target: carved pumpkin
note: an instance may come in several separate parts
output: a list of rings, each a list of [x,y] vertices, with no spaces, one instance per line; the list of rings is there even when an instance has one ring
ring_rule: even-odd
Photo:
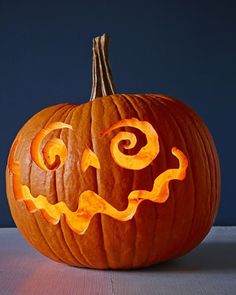
[[[143,267],[183,255],[197,245],[207,234],[214,221],[219,201],[219,163],[212,137],[199,116],[181,102],[167,96],[155,94],[136,95],[114,94],[114,86],[112,82],[107,53],[108,37],[104,35],[93,40],[93,88],[90,102],[81,105],[61,104],[47,108],[32,117],[19,132],[10,151],[6,173],[7,194],[12,215],[18,228],[27,241],[43,254],[57,261],[77,266],[106,269],[106,268],[121,269]]]

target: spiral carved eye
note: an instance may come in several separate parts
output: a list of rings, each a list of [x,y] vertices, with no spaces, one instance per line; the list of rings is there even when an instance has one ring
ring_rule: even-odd
[[[65,128],[72,129],[71,125],[60,122],[56,122],[49,125],[49,126],[39,131],[32,141],[31,146],[31,155],[34,162],[42,169],[48,171],[52,171],[63,166],[66,160],[67,156],[67,149],[64,143],[61,139],[57,138],[53,138],[48,141],[45,145],[42,150],[43,158],[40,152],[41,145],[46,136],[51,132],[55,130]]]
[[[110,152],[115,162],[121,167],[133,170],[139,170],[148,166],[156,157],[159,152],[159,147],[158,136],[155,130],[149,122],[141,121],[135,118],[130,119],[125,119],[120,121],[113,125],[100,135],[105,136],[110,132],[118,128],[125,127],[132,127],[136,128],[145,134],[147,140],[147,144],[141,148],[139,152],[135,155],[124,155],[119,149],[119,143],[125,140],[129,142],[124,145],[124,149],[131,149],[136,146],[137,140],[135,134],[125,131],[121,131],[112,138],[110,146]],[[40,149],[45,138],[49,133],[55,130],[67,128],[72,130],[72,126],[61,122],[55,122],[39,131],[32,141],[31,146],[31,155],[34,162],[42,169],[46,171],[53,171],[63,166],[67,157],[67,149],[63,141],[58,138],[53,138],[47,141],[40,154]],[[90,165],[98,169],[100,168],[99,160],[93,151],[89,148],[85,148],[81,161],[81,169],[84,173]]]
[[[134,190],[129,193],[128,197],[128,205],[125,210],[119,211],[103,198],[93,191],[87,190],[82,193],[78,197],[78,207],[76,211],[71,211],[63,200],[53,205],[49,202],[46,196],[41,195],[33,196],[28,186],[21,183],[21,171],[19,161],[15,160],[14,156],[16,148],[20,139],[18,137],[13,145],[9,156],[8,163],[9,170],[12,174],[13,191],[16,200],[24,202],[28,211],[33,214],[38,209],[49,223],[53,224],[57,224],[60,220],[62,214],[64,214],[68,225],[73,231],[79,234],[84,234],[88,227],[92,218],[95,214],[102,213],[112,217],[120,221],[125,221],[129,220],[134,216],[139,205],[142,201],[147,200],[158,203],[163,203],[169,198],[169,182],[173,180],[182,180],[185,178],[188,161],[184,153],[175,147],[172,148],[171,152],[179,160],[179,167],[168,169],[160,174],[154,179],[152,191],[142,190]],[[111,154],[115,162],[120,166],[127,169],[139,170],[148,166],[155,158],[159,152],[159,147],[158,136],[155,130],[150,123],[133,118],[122,120],[112,126],[102,133],[104,137],[111,131],[118,128],[128,126],[137,128],[145,134],[147,141],[146,145],[141,148],[137,154],[133,155],[125,155],[119,149],[119,143],[124,140],[128,141],[123,148],[129,149],[133,148],[137,142],[137,138],[133,133],[124,131],[119,132],[111,141],[110,148]],[[40,153],[40,149],[46,136],[52,131],[65,128],[72,129],[72,126],[61,122],[55,122],[38,132],[32,141],[31,148],[31,155],[34,162],[41,168],[47,171],[52,171],[64,165],[67,155],[67,149],[64,143],[61,139],[55,138],[48,140]],[[81,169],[84,173],[89,166],[100,168],[99,160],[93,151],[85,147],[81,161]]]
[[[159,147],[158,136],[155,130],[149,122],[145,121],[140,121],[135,118],[130,119],[125,119],[118,122],[102,133],[102,137],[106,135],[113,130],[122,127],[133,127],[138,129],[144,133],[147,140],[147,144],[143,147],[140,150],[136,155],[126,155],[122,153],[119,149],[119,143],[124,140],[128,141],[128,144],[124,145],[124,149],[130,149],[136,146],[137,140],[136,136],[132,132],[123,131],[119,132],[116,136],[112,138],[111,142],[110,147],[111,154],[115,162],[120,166],[124,168],[135,170],[139,170],[144,168],[148,166],[155,159],[159,152]]]

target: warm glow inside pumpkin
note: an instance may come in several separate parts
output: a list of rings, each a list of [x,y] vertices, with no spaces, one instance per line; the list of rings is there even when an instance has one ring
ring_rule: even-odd
[[[18,161],[14,159],[15,148],[18,142],[16,141],[11,151],[8,164],[9,168],[13,175],[13,189],[16,200],[24,202],[29,212],[33,213],[37,210],[40,210],[47,221],[53,224],[57,224],[60,220],[62,214],[64,214],[68,225],[72,230],[78,234],[84,234],[88,227],[90,222],[94,215],[100,213],[105,214],[120,221],[126,221],[131,219],[136,212],[137,208],[142,201],[147,200],[158,203],[163,203],[169,198],[169,182],[172,180],[184,180],[188,161],[185,155],[176,147],[172,148],[172,154],[179,160],[179,168],[175,169],[168,169],[155,178],[153,187],[151,191],[141,190],[136,190],[129,193],[128,200],[128,205],[125,210],[120,211],[113,207],[100,196],[94,192],[89,190],[84,191],[77,200],[79,200],[78,209],[73,213],[64,202],[60,202],[54,205],[49,203],[46,197],[41,195],[36,197],[32,195],[28,186],[21,184],[21,176],[20,165]],[[147,144],[135,155],[130,156],[121,153],[118,146],[119,142],[123,140],[128,140],[129,144],[125,145],[126,149],[133,148],[137,142],[135,135],[129,132],[120,132],[111,140],[111,153],[113,158],[118,165],[127,169],[137,170],[142,169],[148,166],[158,154],[159,150],[158,136],[149,122],[142,122],[137,119],[133,118],[121,120],[102,133],[102,136],[115,129],[121,127],[129,126],[137,128],[144,132],[147,138]],[[39,149],[45,137],[50,132],[56,129],[65,128],[72,129],[72,126],[60,122],[56,122],[41,130],[35,137],[32,142],[31,149],[31,156],[35,163],[41,168],[48,171],[49,167],[53,170],[60,167],[66,160],[67,151],[63,142],[58,139],[51,139],[45,146],[43,150],[44,160]],[[89,149],[85,149],[81,162],[82,171],[85,172],[89,166],[100,168],[98,159],[94,153]]]
[[[217,154],[212,137],[205,125],[196,113],[180,102],[167,96],[155,94],[114,94],[114,87],[108,62],[108,37],[104,36],[95,38],[93,46],[93,88],[90,102],[80,105],[65,104],[49,107],[32,117],[18,133],[10,151],[6,173],[7,195],[12,215],[18,228],[28,242],[45,255],[57,261],[77,266],[106,269],[122,269],[142,267],[181,256],[197,245],[205,236],[214,222],[219,202],[220,182],[220,172]]]

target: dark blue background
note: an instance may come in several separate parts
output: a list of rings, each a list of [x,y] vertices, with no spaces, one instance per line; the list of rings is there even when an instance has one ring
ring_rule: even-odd
[[[171,1],[163,0],[127,1],[18,1],[5,0],[0,2],[0,67],[1,71],[0,88],[1,115],[0,120],[1,131],[0,136],[1,171],[0,180],[0,226],[10,226],[14,224],[10,216],[5,191],[5,178],[4,173],[7,156],[11,143],[20,127],[35,113],[47,106],[63,102],[72,102],[83,103],[89,99],[91,84],[91,38],[106,32],[111,36],[110,55],[112,69],[118,92],[123,93],[164,93],[180,99],[198,112],[205,121],[213,135],[220,157],[222,172],[222,196],[220,208],[216,223],[222,225],[236,225],[235,146],[236,142],[235,119],[236,99],[235,95],[236,81],[236,34],[235,1],[183,1],[179,0]]]

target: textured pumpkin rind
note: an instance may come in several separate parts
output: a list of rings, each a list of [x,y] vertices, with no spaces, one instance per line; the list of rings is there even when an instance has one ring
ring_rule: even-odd
[[[85,190],[93,190],[119,210],[124,210],[127,205],[127,198],[131,190],[140,189],[151,190],[155,177],[167,169],[177,167],[178,163],[171,153],[171,148],[175,146],[185,153],[189,162],[186,179],[182,181],[172,181],[170,185],[170,197],[164,204],[158,204],[146,200],[140,205],[134,218],[130,221],[122,222],[101,214],[94,216],[87,231],[84,235],[78,235],[71,231],[63,217],[58,225],[48,224],[39,211],[33,214],[28,212],[23,202],[15,201],[12,189],[11,177],[7,167],[6,173],[7,193],[10,207],[15,223],[26,240],[43,254],[57,261],[72,265],[103,269],[108,268],[118,269],[135,268],[146,266],[180,256],[189,251],[203,239],[214,222],[219,202],[220,184],[219,163],[213,140],[205,125],[196,113],[177,100],[164,96],[152,94],[145,95],[114,95],[101,98],[79,106],[67,104],[54,106],[41,111],[29,120],[17,135],[20,139],[15,156],[20,161],[22,173],[22,183],[28,185],[34,197],[40,194],[46,195],[49,201],[54,204],[63,200],[72,211],[77,209],[79,195]],[[137,171],[128,170],[120,167],[113,161],[109,149],[110,141],[117,131],[112,132],[105,137],[100,137],[102,132],[121,119],[133,117],[150,122],[158,133],[160,144],[160,152],[156,159],[145,169]],[[64,166],[53,172],[47,173],[36,166],[32,161],[30,154],[30,144],[36,133],[50,123],[60,121],[72,125],[73,131],[64,130],[56,131],[47,137],[60,137],[65,143],[68,150],[68,157]],[[83,151],[87,147],[94,151],[99,160],[101,169],[90,167],[84,174],[79,167]],[[137,152],[145,143],[145,138],[137,133],[139,141],[133,152]]]

